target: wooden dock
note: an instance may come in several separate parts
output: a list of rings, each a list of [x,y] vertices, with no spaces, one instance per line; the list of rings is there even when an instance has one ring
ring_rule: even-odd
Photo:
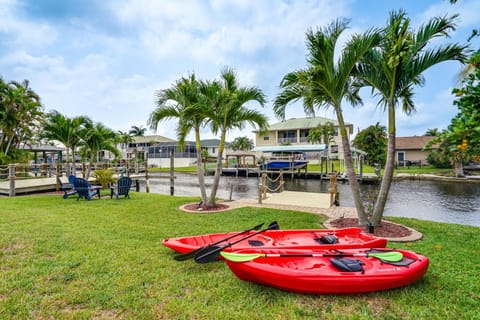
[[[15,180],[15,194],[25,194],[37,192],[43,192],[52,191],[56,190],[57,186],[57,179],[54,177],[41,177],[43,178],[21,179]],[[10,192],[10,181],[4,181],[0,183],[0,194],[9,196]],[[68,183],[67,177],[62,177],[62,183]]]
[[[26,194],[42,192],[48,192],[57,190],[57,181],[56,177],[40,177],[42,178],[19,179],[15,180],[15,194]],[[8,196],[10,193],[10,181],[2,181],[0,184],[0,195],[4,195]],[[136,180],[136,184],[138,188],[138,180],[146,177],[143,175],[129,175],[132,179]],[[61,183],[68,184],[68,177],[60,177]],[[89,181],[94,181],[94,178],[90,178]]]

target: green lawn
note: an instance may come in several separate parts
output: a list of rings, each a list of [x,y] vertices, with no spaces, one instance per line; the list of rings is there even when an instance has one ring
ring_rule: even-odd
[[[104,198],[87,202],[47,195],[0,198],[0,319],[304,319],[479,319],[478,311],[480,307],[479,256],[480,228],[404,219],[393,219],[416,229],[425,234],[423,241],[405,244],[391,243],[392,247],[412,249],[430,257],[431,265],[427,274],[421,281],[408,287],[382,292],[349,296],[320,296],[295,294],[238,280],[223,262],[200,265],[192,261],[180,262],[173,260],[173,252],[161,244],[162,239],[175,236],[245,229],[262,222],[277,220],[282,228],[320,228],[324,217],[306,213],[253,208],[245,208],[213,214],[192,214],[179,211],[178,206],[198,199],[175,197],[155,194],[133,193],[131,199],[117,201]]]

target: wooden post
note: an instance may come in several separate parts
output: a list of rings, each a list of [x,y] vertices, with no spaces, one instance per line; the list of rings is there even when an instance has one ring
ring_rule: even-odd
[[[9,184],[9,197],[14,197],[16,193],[15,190],[16,171],[16,165],[14,164],[9,164],[8,166],[9,170],[9,174],[8,179],[10,183]]]
[[[335,204],[335,200],[337,195],[337,175],[335,174],[331,174],[330,177],[330,187],[328,190],[330,194],[330,207],[331,207]]]
[[[173,196],[174,194],[174,151],[172,150],[170,154],[170,195]]]
[[[145,171],[146,187],[146,193],[149,193],[149,180],[148,165],[146,161],[145,162]]]

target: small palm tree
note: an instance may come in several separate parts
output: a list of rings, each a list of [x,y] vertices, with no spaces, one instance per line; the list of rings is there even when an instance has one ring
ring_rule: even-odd
[[[431,41],[441,36],[447,36],[449,32],[455,29],[454,21],[456,16],[441,18],[436,17],[431,19],[415,32],[410,25],[410,20],[402,10],[391,13],[387,25],[382,32],[382,41],[379,46],[371,50],[364,58],[363,63],[358,65],[358,76],[363,80],[363,85],[372,87],[379,100],[378,104],[383,106],[388,112],[388,143],[386,164],[378,197],[373,212],[372,223],[376,226],[380,225],[392,181],[395,161],[396,111],[398,107],[409,116],[415,109],[413,98],[414,94],[413,89],[415,85],[423,85],[425,81],[422,75],[424,71],[437,64],[444,61],[455,60],[463,61],[465,57],[464,52],[465,47],[455,44],[433,47],[428,46]]]
[[[212,131],[215,135],[219,134],[220,138],[215,174],[210,196],[207,203],[207,207],[214,207],[216,203],[216,195],[220,180],[222,164],[222,158],[225,147],[226,138],[228,131],[238,128],[243,129],[245,123],[249,123],[253,126],[263,130],[267,129],[267,118],[262,114],[256,111],[248,109],[245,105],[250,102],[258,102],[262,107],[266,101],[265,95],[259,88],[253,87],[241,87],[237,76],[233,69],[229,68],[225,68],[221,73],[220,81],[216,81],[208,85],[210,94],[206,96],[210,106],[208,110],[208,117],[211,121],[210,123]]]
[[[306,35],[308,52],[307,62],[308,68],[289,73],[283,77],[280,85],[283,90],[276,98],[274,104],[274,111],[279,118],[285,118],[285,109],[289,103],[302,99],[305,114],[314,114],[316,108],[326,108],[331,107],[335,110],[342,140],[344,155],[348,178],[359,220],[359,224],[366,225],[368,221],[360,194],[359,186],[355,173],[349,139],[349,134],[343,116],[342,103],[345,99],[355,106],[361,102],[355,80],[352,76],[355,66],[364,54],[379,43],[380,37],[377,30],[370,30],[362,35],[355,35],[347,42],[338,59],[334,53],[340,36],[348,27],[348,20],[340,19],[335,21],[325,28],[317,31],[308,31]]]
[[[201,85],[196,79],[193,73],[189,77],[178,80],[171,88],[158,91],[156,103],[157,107],[151,114],[148,123],[152,129],[157,130],[158,124],[162,121],[169,119],[178,119],[177,134],[181,145],[183,145],[186,137],[192,129],[194,130],[195,136],[197,155],[197,168],[200,191],[203,203],[207,203],[207,197],[204,178],[204,174],[202,164],[200,129],[208,122],[205,109],[209,107],[202,100],[203,95]]]

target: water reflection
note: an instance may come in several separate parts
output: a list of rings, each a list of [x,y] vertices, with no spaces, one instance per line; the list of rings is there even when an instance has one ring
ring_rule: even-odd
[[[416,181],[407,180],[403,181],[395,181],[392,185],[385,213],[386,216],[393,216],[408,217],[443,222],[480,226],[480,185],[473,183],[464,183],[433,181]],[[257,197],[259,180],[255,178],[231,177],[222,177],[217,196],[226,199],[252,199]],[[285,184],[285,190],[311,192],[328,192],[328,182],[321,183],[320,180],[307,179],[286,179]],[[175,195],[184,196],[199,196],[198,181],[196,175],[184,174],[177,174],[175,181]],[[150,179],[150,192],[165,194],[170,194],[169,179]],[[342,206],[354,207],[349,185],[345,183],[339,183],[338,188],[340,195],[340,202]],[[210,191],[213,177],[206,177],[207,190]],[[364,192],[374,187],[370,185],[361,185]]]

